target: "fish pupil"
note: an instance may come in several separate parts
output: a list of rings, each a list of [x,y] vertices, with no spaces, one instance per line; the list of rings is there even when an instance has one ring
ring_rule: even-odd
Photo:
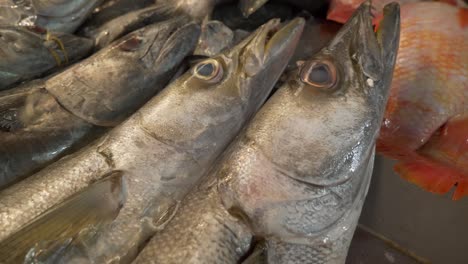
[[[212,75],[215,69],[213,64],[211,63],[206,63],[208,64],[203,64],[198,67],[197,72],[199,75],[203,76],[208,77]]]
[[[328,67],[325,65],[317,65],[311,70],[308,77],[309,81],[319,84],[326,84],[331,82],[331,79]]]

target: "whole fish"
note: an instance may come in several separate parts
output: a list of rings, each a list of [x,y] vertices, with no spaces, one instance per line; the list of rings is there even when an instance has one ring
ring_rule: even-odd
[[[127,187],[127,199],[114,222],[96,234],[91,243],[85,238],[80,255],[74,250],[71,255],[64,254],[63,264],[78,261],[100,263],[127,262],[133,259],[139,247],[163,225],[177,207],[177,203],[205,173],[218,156],[265,100],[292,55],[304,25],[303,19],[299,18],[279,28],[279,20],[272,20],[236,46],[212,58],[200,62],[170,85],[125,122],[91,145],[43,170],[37,174],[0,193],[0,241],[12,236],[26,224],[48,209],[112,171],[121,171]]]
[[[167,84],[175,73],[181,61],[194,50],[200,31],[199,26],[194,23],[187,24],[186,16],[179,16],[167,21],[147,26],[124,37],[112,45],[62,72],[48,79],[43,85],[14,96],[8,95],[0,99],[0,119],[2,124],[0,131],[0,187],[10,184],[36,171],[67,153],[82,146],[94,138],[99,130],[117,125],[138,109]]]
[[[467,159],[468,125],[467,117],[468,113],[468,10],[437,2],[420,2],[402,6],[401,16],[402,24],[400,45],[390,97],[377,146],[377,150],[387,156],[399,160],[396,169],[401,176],[427,190],[436,193],[446,193],[457,185],[453,198],[458,199],[468,194],[468,163]]]
[[[85,36],[95,40],[95,47],[99,49],[103,48],[116,39],[130,32],[138,29],[146,25],[162,21],[178,15],[172,6],[165,5],[153,5],[148,7],[127,13],[111,20],[98,27],[93,30],[89,29],[85,34]]]
[[[141,252],[134,263],[238,263],[253,246],[253,238],[267,240],[267,263],[344,263],[349,245],[366,195],[372,172],[375,144],[389,91],[398,46],[399,26],[399,6],[393,3],[386,7],[385,16],[376,38],[371,23],[370,2],[365,2],[325,48],[303,63],[301,68],[291,73],[290,80],[272,96],[237,139],[224,154],[219,164],[199,187],[193,190],[182,202],[178,211],[162,232],[155,235]]]
[[[100,27],[111,20],[130,12],[147,7],[155,3],[155,0],[104,0],[99,6],[95,8],[90,16],[83,24],[79,30],[79,35],[87,35],[89,31],[93,31]]]
[[[52,31],[69,33],[73,33],[83,22],[93,10],[103,0],[23,0],[19,1],[13,0],[0,0],[0,24],[26,26],[37,26]]]
[[[93,44],[91,40],[69,34],[62,33],[48,32],[40,28],[27,28],[14,26],[0,25],[0,63],[0,90],[6,89],[17,83],[31,79],[48,73],[61,66],[66,66],[70,63],[82,58],[89,54],[92,49]]]

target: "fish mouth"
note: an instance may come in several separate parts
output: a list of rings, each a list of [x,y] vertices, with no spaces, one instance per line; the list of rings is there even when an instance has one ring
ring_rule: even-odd
[[[303,18],[296,18],[283,25],[282,26],[279,19],[273,19],[268,22],[259,28],[255,33],[251,34],[248,38],[243,41],[244,43],[241,56],[240,57],[244,72],[249,76],[253,76],[269,65],[277,61],[277,57],[282,57],[286,54],[292,54],[296,45],[300,38],[305,22]]]
[[[371,1],[367,0],[361,4],[330,44],[331,50],[345,48],[349,50],[353,58],[361,68],[363,74],[374,81],[379,81],[386,76],[388,72],[393,70],[399,43],[400,21],[400,9],[398,3],[391,3],[385,6],[382,19],[378,27],[378,31],[375,32],[372,22],[373,18]]]

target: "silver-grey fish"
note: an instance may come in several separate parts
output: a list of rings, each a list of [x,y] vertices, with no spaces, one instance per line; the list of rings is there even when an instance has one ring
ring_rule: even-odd
[[[175,73],[181,61],[194,50],[200,33],[200,27],[194,23],[187,24],[187,17],[181,16],[159,23],[147,26],[124,37],[112,45],[49,79],[34,89],[0,98],[0,171],[0,187],[10,184],[34,172],[62,156],[81,147],[96,137],[99,130],[117,125],[138,109],[166,85]]]
[[[399,40],[399,4],[391,4],[386,7],[383,21],[376,37],[372,28],[370,2],[366,1],[326,47],[303,63],[299,69],[291,73],[290,80],[274,94],[256,115],[244,131],[224,154],[218,165],[199,187],[194,189],[182,202],[178,211],[162,232],[155,235],[138,256],[135,263],[237,263],[251,248],[253,239],[266,239],[266,257],[268,263],[312,263],[317,264],[345,262],[348,247],[358,220],[372,172],[376,137],[378,133],[390,87]]]
[[[87,31],[85,36],[95,40],[95,47],[99,49],[103,48],[119,37],[144,26],[165,20],[178,15],[173,7],[166,5],[155,5],[127,13],[111,20],[105,23],[96,29]]]
[[[104,0],[99,6],[95,8],[90,16],[83,24],[78,31],[78,35],[82,35],[86,36],[88,34],[87,32],[95,30],[109,21],[130,12],[147,7],[155,3],[155,0]]]
[[[23,0],[19,1],[15,0],[0,0],[0,24],[26,26],[37,26],[52,31],[69,33],[73,33],[91,13],[95,7],[103,0]]]
[[[27,28],[2,25],[0,29],[0,90],[6,89],[17,83],[28,80],[49,73],[53,70],[62,66],[66,66],[71,63],[89,54],[92,49],[93,43],[90,39],[79,37],[73,35],[62,33],[47,32],[38,28]]]
[[[186,14],[190,16],[197,21],[201,21],[207,17],[210,17],[213,10],[215,6],[226,3],[234,1],[235,0],[158,0],[156,4],[166,4],[171,5],[182,11]]]
[[[211,20],[202,24],[202,31],[197,47],[194,52],[194,55],[208,56],[209,57],[213,56],[225,49],[232,46],[234,41],[234,32],[229,28],[221,22],[216,20]]]
[[[98,141],[74,154],[55,163],[49,167],[0,193],[0,240],[13,235],[26,224],[45,211],[96,180],[113,171],[122,171],[127,188],[127,200],[113,223],[99,232],[94,239],[85,239],[81,246],[82,254],[75,253],[65,256],[64,263],[83,262],[107,263],[112,262],[127,262],[133,259],[141,245],[169,219],[178,202],[207,171],[219,155],[266,99],[290,58],[299,39],[304,23],[303,19],[299,18],[278,29],[280,20],[272,20],[235,47],[209,59],[200,62],[170,85],[122,124]]]

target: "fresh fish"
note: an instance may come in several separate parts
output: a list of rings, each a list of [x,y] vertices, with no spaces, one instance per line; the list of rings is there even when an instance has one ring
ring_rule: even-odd
[[[58,248],[64,244],[71,243],[81,230],[87,228],[91,229],[111,220],[116,216],[125,200],[125,188],[121,172],[117,172],[110,175],[103,180],[94,184],[82,192],[75,195],[63,203],[45,213],[39,217],[32,223],[28,225],[18,233],[0,243],[0,263],[23,263],[23,260],[30,258],[26,263],[38,263],[38,260],[45,257],[44,255],[53,254]],[[86,217],[79,215],[86,211]]]
[[[95,45],[97,49],[103,48],[116,39],[130,32],[138,29],[147,25],[169,19],[170,17],[179,16],[172,7],[165,5],[154,5],[149,7],[130,12],[109,21],[96,29],[88,31],[85,36],[95,40]]]
[[[234,32],[220,21],[211,20],[202,24],[202,32],[199,41],[198,45],[194,52],[194,55],[208,56],[209,57],[213,56],[232,45],[234,41]]]
[[[370,180],[373,165],[375,142],[382,118],[389,89],[398,46],[399,26],[399,5],[393,4],[386,7],[386,14],[376,38],[371,23],[370,2],[365,2],[331,42],[317,54],[303,63],[300,69],[292,73],[288,82],[274,94],[256,115],[245,130],[227,150],[218,164],[198,188],[194,189],[182,202],[178,211],[162,232],[155,234],[133,263],[237,263],[249,250],[252,245],[252,239],[267,239],[267,263],[344,263],[348,247],[358,220]]]
[[[64,33],[57,33],[47,32],[39,28],[27,28],[12,26],[0,25],[0,63],[0,90],[6,89],[19,82],[25,81],[45,74],[59,67],[68,65],[68,64],[88,55],[92,49],[93,44],[91,40]]]
[[[103,0],[16,0],[0,0],[0,24],[26,26],[37,26],[52,31],[58,32],[73,33],[83,22],[93,10]]]
[[[281,18],[282,20],[291,19],[293,16],[293,11],[291,7],[287,5],[281,4],[274,4],[268,4],[262,7],[253,14],[247,18],[244,17],[239,9],[236,4],[231,4],[223,5],[217,8],[213,12],[213,19],[218,20],[222,22],[227,26],[232,29],[241,29],[249,31],[253,31],[259,26],[263,24],[267,21],[273,18]]]
[[[177,17],[167,21],[151,25],[130,34],[87,59],[48,79],[43,85],[14,96],[6,96],[0,99],[0,118],[1,122],[0,133],[0,187],[10,184],[36,171],[67,153],[81,147],[99,135],[98,131],[117,125],[133,113],[167,84],[184,58],[193,51],[199,36],[199,26],[194,23],[186,24],[186,17]]]
[[[123,15],[149,6],[155,3],[155,0],[104,0],[101,5],[95,8],[93,12],[88,19],[84,22],[82,26],[79,30],[79,35],[89,35],[88,31],[93,31],[100,27],[111,20]]]
[[[403,5],[401,14],[402,26],[400,45],[390,97],[377,146],[378,151],[399,161],[395,168],[401,176],[427,190],[436,193],[445,193],[451,190],[453,186],[457,185],[453,198],[458,199],[468,194],[468,165],[467,156],[468,124],[466,118],[468,111],[468,10],[437,2],[422,2]]]
[[[280,20],[272,20],[235,47],[198,64],[171,84],[130,118],[101,139],[89,146],[0,193],[0,241],[12,235],[40,214],[106,174],[117,170],[123,172],[127,188],[127,200],[113,223],[99,232],[91,244],[83,242],[81,254],[64,255],[64,263],[72,263],[77,260],[92,261],[96,263],[127,262],[133,259],[140,245],[163,226],[177,208],[177,203],[205,173],[230,141],[235,137],[244,124],[264,102],[287,63],[299,39],[304,23],[299,17],[278,30]]]

